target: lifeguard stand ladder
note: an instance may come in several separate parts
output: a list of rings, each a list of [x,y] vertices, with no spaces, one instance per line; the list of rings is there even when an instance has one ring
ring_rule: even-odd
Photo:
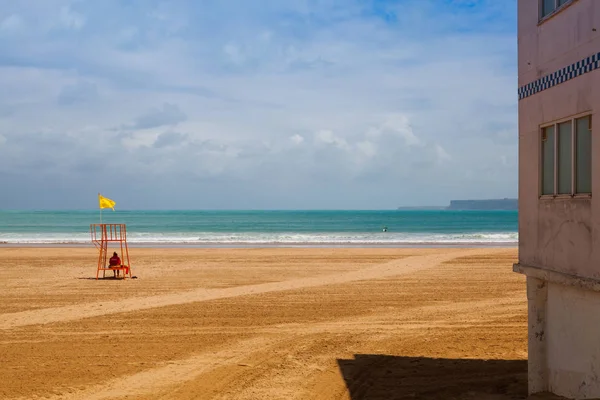
[[[90,229],[92,242],[99,251],[96,279],[98,279],[100,270],[105,278],[106,271],[113,271],[118,270],[123,271],[123,277],[125,280],[126,276],[125,270],[131,279],[132,274],[127,242],[127,233],[125,224],[91,224]],[[110,258],[108,249],[109,243],[113,243],[120,248],[121,265],[114,267],[109,267],[106,260]]]

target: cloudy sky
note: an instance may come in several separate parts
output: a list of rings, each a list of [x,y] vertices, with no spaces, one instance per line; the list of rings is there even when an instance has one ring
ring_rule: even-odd
[[[0,0],[0,209],[96,208],[98,191],[115,200],[120,209],[305,209],[309,208],[378,209],[409,205],[445,205],[450,199],[512,197],[517,195],[516,0],[58,0]]]

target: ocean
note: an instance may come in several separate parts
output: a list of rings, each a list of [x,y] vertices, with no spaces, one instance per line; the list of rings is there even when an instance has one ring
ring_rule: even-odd
[[[443,210],[419,211],[415,210],[369,211],[143,211],[103,210],[102,217],[104,223],[127,223],[129,244],[144,246],[217,246],[230,247],[285,246],[486,246],[516,245],[518,240],[517,211],[457,211]],[[0,211],[0,244],[42,244],[49,245],[90,243],[89,224],[100,222],[99,211]]]

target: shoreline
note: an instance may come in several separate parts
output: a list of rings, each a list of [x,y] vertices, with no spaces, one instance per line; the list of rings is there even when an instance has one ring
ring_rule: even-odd
[[[461,249],[478,248],[517,248],[519,243],[501,242],[490,243],[486,242],[442,243],[438,242],[416,242],[410,243],[405,243],[321,243],[317,244],[307,243],[210,243],[203,244],[189,243],[128,243],[128,248],[146,248],[195,249],[265,249],[288,248],[345,248],[354,249],[369,248],[399,249],[422,248],[457,248]],[[89,248],[94,247],[92,243],[72,243],[0,243],[0,249],[5,248]]]

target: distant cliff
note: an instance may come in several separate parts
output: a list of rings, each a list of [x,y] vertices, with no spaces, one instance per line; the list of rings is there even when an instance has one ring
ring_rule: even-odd
[[[446,208],[449,210],[518,210],[518,199],[510,199],[506,198],[504,199],[474,200],[450,200],[450,205]]]

